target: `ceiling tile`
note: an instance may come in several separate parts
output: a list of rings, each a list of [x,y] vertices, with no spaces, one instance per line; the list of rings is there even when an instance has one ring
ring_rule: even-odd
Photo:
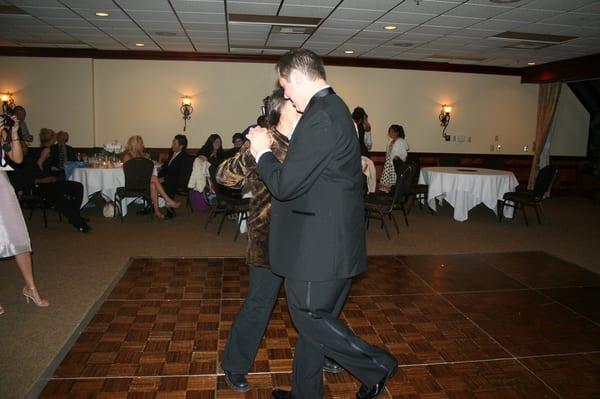
[[[445,15],[458,16],[463,17],[486,18],[490,18],[505,12],[510,11],[510,8],[497,6],[490,6],[471,4],[463,4],[445,13]]]
[[[137,21],[156,21],[163,22],[161,21],[174,22],[178,21],[175,15],[172,11],[165,12],[160,11],[129,11],[129,16],[133,19]]]
[[[600,2],[596,0],[594,0],[590,5],[582,7],[576,10],[577,12],[586,13],[600,14]]]
[[[521,6],[524,8],[529,9],[548,10],[565,11],[569,11],[589,5],[595,2],[592,0],[535,0]]]
[[[450,2],[442,1],[437,1],[426,0],[418,2],[419,4],[413,1],[404,1],[396,7],[393,11],[398,12],[405,12],[418,13],[433,14],[438,15],[443,13],[453,8],[458,6],[458,4]]]
[[[174,22],[170,22],[164,21],[160,22],[156,21],[144,21],[138,20],[137,22],[144,30],[159,31],[178,31],[182,29],[180,23],[176,21]]]
[[[91,24],[84,19],[80,18],[43,18],[44,21],[50,25],[57,27],[91,27]]]
[[[67,8],[63,7],[59,8],[41,7],[22,7],[22,9],[30,14],[40,18],[78,18],[77,15]]]
[[[389,34],[393,35],[411,30],[417,26],[416,24],[393,24],[397,29],[392,31],[388,31],[383,28],[391,23],[380,22],[376,22],[364,28],[364,31],[375,32],[385,32]]]
[[[333,7],[302,6],[288,5],[286,1],[283,6],[278,15],[285,16],[309,17],[316,18],[325,18],[330,14]]]
[[[289,3],[287,4],[292,5],[313,6],[334,7],[341,1],[339,0],[285,0],[285,3]],[[272,0],[268,2],[273,2],[278,4],[282,1],[279,0]],[[256,1],[254,0],[244,0],[247,1]],[[260,0],[258,1],[264,1]]]
[[[227,1],[227,12],[230,13],[243,14],[266,15],[277,15],[277,11],[279,7],[278,4],[270,3],[245,3],[234,1]]]
[[[483,20],[482,19],[476,18],[462,17],[458,17],[442,15],[431,20],[427,22],[427,25],[436,26],[463,28],[471,26]]]
[[[489,30],[497,32],[502,32],[507,30],[511,30],[517,27],[522,25],[522,22],[516,21],[501,20],[495,19],[489,19],[491,20],[486,20],[473,25],[468,27],[472,29]]]
[[[361,0],[345,0],[341,3],[340,7],[346,8],[350,8],[367,10],[388,11],[396,7],[400,3],[403,1],[399,0],[371,0],[367,1]]]
[[[199,31],[220,32],[226,32],[225,24],[211,23],[183,23],[184,27],[189,31]]]
[[[163,0],[114,0],[118,5],[127,11],[132,10],[141,10],[164,11],[171,11],[171,8],[168,2]]]
[[[358,31],[369,25],[370,21],[345,20],[339,20],[330,18],[321,24],[321,28],[345,29],[350,29]]]
[[[449,34],[455,32],[461,28],[446,27],[438,26],[422,25],[410,30],[414,33],[419,33],[439,35],[444,35]]]
[[[170,0],[171,3],[176,11],[191,12],[224,12],[223,1],[204,1],[182,0]],[[263,2],[267,2],[269,1],[260,0]]]
[[[336,19],[351,20],[369,21],[377,19],[385,13],[381,11],[364,10],[358,9],[342,8],[338,8],[331,14],[330,18]]]
[[[574,13],[563,13],[563,14],[546,18],[539,21],[549,24],[567,25],[574,26],[584,26],[594,22],[600,20],[599,16],[594,14]]]
[[[557,11],[541,10],[535,10],[520,8],[516,8],[504,13],[497,16],[496,19],[503,20],[507,20],[523,22],[535,22],[561,14]]]
[[[69,7],[74,8],[87,8],[94,9],[98,11],[106,9],[111,9],[116,7],[112,1],[113,0],[61,0],[61,3]]]
[[[199,13],[181,12],[177,14],[183,23],[214,23],[218,22],[225,23],[225,14],[207,13]]]
[[[403,12],[391,12],[380,18],[379,22],[383,22],[391,24],[403,23],[414,24],[419,24],[431,20],[437,16],[433,14],[423,14]]]

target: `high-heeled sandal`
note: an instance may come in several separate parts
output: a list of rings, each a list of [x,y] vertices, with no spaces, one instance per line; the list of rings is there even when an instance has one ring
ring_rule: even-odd
[[[36,287],[30,288],[26,286],[22,289],[22,293],[25,297],[28,304],[30,300],[31,299],[36,306],[41,307],[47,307],[49,306],[49,302],[41,297],[37,291]],[[35,293],[36,295],[37,293],[37,299],[36,297]]]

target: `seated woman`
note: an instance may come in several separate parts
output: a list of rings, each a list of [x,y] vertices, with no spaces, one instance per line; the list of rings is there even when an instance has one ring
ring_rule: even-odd
[[[226,157],[225,151],[223,150],[221,137],[217,134],[210,135],[205,143],[199,151],[198,150],[197,156],[204,156],[209,163],[214,167],[218,167],[223,161]]]
[[[55,132],[51,129],[47,128],[41,128],[39,133],[40,145],[40,151],[37,157],[37,164],[40,171],[47,175],[52,175],[56,176],[61,172],[58,168],[52,167],[51,148],[57,141]]]
[[[380,187],[382,191],[389,192],[392,186],[394,186],[396,182],[396,174],[394,169],[393,160],[397,158],[406,163],[409,147],[405,139],[405,134],[402,126],[395,124],[389,127],[388,134],[390,140],[387,151],[382,176],[380,180]]]
[[[160,219],[164,219],[165,217],[161,212],[159,206],[159,195],[164,198],[167,205],[172,208],[178,208],[180,204],[167,195],[157,176],[152,175],[150,183],[150,191],[155,215]],[[126,152],[122,159],[124,163],[133,158],[146,158],[144,143],[142,137],[138,135],[130,137],[126,146]]]

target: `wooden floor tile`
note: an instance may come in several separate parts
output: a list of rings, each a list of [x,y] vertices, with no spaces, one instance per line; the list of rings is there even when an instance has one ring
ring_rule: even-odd
[[[450,294],[445,296],[479,326],[489,334],[514,355],[521,356],[568,353],[600,350],[600,327],[594,324],[550,299],[534,291],[516,291],[514,292],[503,292],[468,294]]]
[[[555,398],[552,388],[565,398],[599,397],[600,354],[588,353],[600,350],[599,277],[576,266],[538,252],[508,254],[417,256],[378,256],[369,258],[370,271],[356,279],[340,318],[365,341],[388,349],[402,365],[381,398],[431,399],[440,398]],[[248,267],[242,258],[148,259],[134,259],[89,323],[78,335],[40,394],[40,398],[171,399],[246,398],[269,399],[272,388],[289,389],[297,333],[289,316],[284,290],[280,294],[248,379],[254,386],[248,393],[241,394],[228,389],[219,366],[232,323],[248,291]],[[362,383],[346,372],[334,375],[324,373],[325,398],[352,399]]]
[[[491,265],[516,280],[529,287],[534,288],[586,286],[600,286],[600,275],[563,260],[542,252],[519,252],[517,253],[508,253],[479,255],[483,261]]]
[[[575,398],[579,399],[596,398],[600,398],[600,354],[594,354],[544,357],[522,360],[524,364],[560,395],[565,398]]]
[[[516,289],[521,289],[525,286],[484,262],[476,255],[437,255],[435,256],[412,256],[402,257],[403,262],[438,292],[453,292]]]
[[[401,368],[388,385],[388,389],[393,399],[426,399],[467,398],[471,399],[496,398],[527,399],[558,398],[555,394],[525,368],[512,360],[505,361],[495,361],[438,365]]]

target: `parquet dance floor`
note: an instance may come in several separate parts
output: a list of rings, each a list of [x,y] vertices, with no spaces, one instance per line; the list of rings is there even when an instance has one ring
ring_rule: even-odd
[[[431,256],[369,257],[369,273],[355,280],[341,317],[362,337],[371,343],[385,347],[397,357],[401,366],[381,398],[600,398],[600,276],[574,265],[540,252]],[[296,333],[288,314],[284,292],[279,299],[249,378],[255,389],[242,395],[227,388],[219,364],[231,323],[247,291],[248,273],[243,258],[196,258],[191,259],[134,259],[87,326],[83,327],[71,348],[46,382],[40,398],[72,398],[139,399],[269,398],[272,387],[288,388]],[[360,383],[347,373],[334,375],[324,374],[327,398],[353,399]]]

